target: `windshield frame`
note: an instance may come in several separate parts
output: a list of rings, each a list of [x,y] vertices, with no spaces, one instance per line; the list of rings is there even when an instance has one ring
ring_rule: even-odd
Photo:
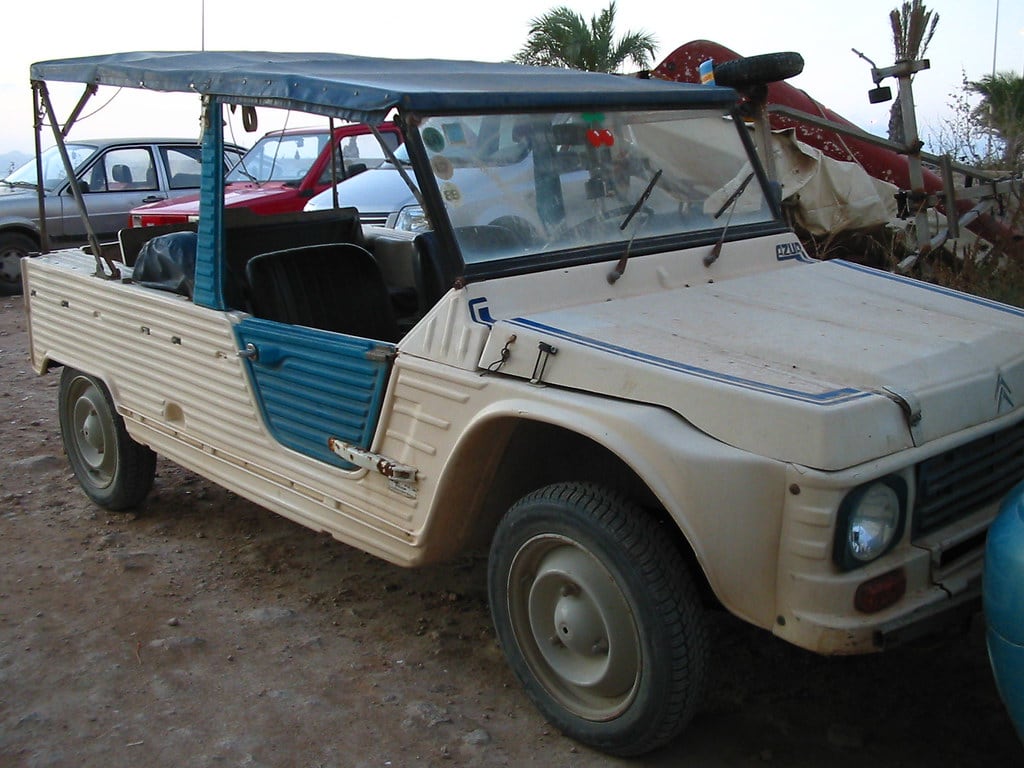
[[[431,118],[454,118],[480,116],[491,114],[515,114],[512,110],[492,112],[474,111],[447,111],[442,114],[403,116],[416,130],[406,130],[406,146],[428,215],[433,225],[433,231],[421,234],[425,239],[437,241],[437,251],[445,263],[446,271],[472,281],[565,268],[584,264],[615,261],[621,258],[626,247],[623,241],[591,243],[581,246],[475,261],[464,257],[438,181],[433,171],[420,126]],[[750,129],[735,104],[725,109],[720,103],[711,102],[675,106],[662,110],[646,108],[644,112],[698,112],[710,109],[717,111],[738,135],[753,177],[749,186],[758,188],[769,213],[763,220],[753,223],[732,222],[728,212],[720,217],[717,226],[693,231],[650,235],[638,234],[627,244],[630,257],[672,250],[679,250],[789,231],[789,226],[783,218],[777,185],[771,183],[757,153]],[[531,110],[531,113],[560,114],[566,110]],[[605,105],[599,112],[614,112]]]

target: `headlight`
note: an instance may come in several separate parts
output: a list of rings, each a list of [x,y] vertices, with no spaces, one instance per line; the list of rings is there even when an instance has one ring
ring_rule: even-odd
[[[396,229],[414,232],[423,232],[431,229],[428,219],[423,210],[420,206],[407,206],[399,211],[394,227]]]
[[[836,532],[835,561],[844,570],[849,570],[870,562],[888,552],[901,535],[904,527],[906,500],[906,486],[901,478],[889,477],[859,487],[850,492],[840,505]]]

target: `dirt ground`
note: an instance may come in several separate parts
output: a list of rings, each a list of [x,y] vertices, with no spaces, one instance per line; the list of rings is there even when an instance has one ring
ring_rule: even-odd
[[[559,735],[535,712],[506,667],[489,621],[482,556],[420,571],[403,571],[278,517],[162,460],[154,490],[144,508],[129,514],[111,514],[94,507],[78,489],[63,454],[56,419],[57,374],[39,378],[29,369],[22,298],[0,298],[0,766],[101,766],[111,768],[206,766],[620,766],[807,767],[1024,766],[1024,753],[999,700],[989,670],[980,616],[967,631],[871,657],[826,659],[801,651],[725,615],[714,616],[714,680],[704,708],[680,740],[643,760],[627,761],[601,755]]]

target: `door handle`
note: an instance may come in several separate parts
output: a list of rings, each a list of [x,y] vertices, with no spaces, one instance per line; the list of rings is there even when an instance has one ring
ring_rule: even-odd
[[[237,352],[237,357],[254,362],[259,359],[259,352],[257,347],[251,343],[247,343],[243,349]]]

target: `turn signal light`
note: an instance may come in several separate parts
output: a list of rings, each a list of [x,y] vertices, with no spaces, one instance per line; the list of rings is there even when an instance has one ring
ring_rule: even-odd
[[[899,568],[872,579],[861,584],[855,593],[854,606],[860,613],[875,613],[885,609],[899,601],[904,595],[906,591],[907,580],[905,570]]]

